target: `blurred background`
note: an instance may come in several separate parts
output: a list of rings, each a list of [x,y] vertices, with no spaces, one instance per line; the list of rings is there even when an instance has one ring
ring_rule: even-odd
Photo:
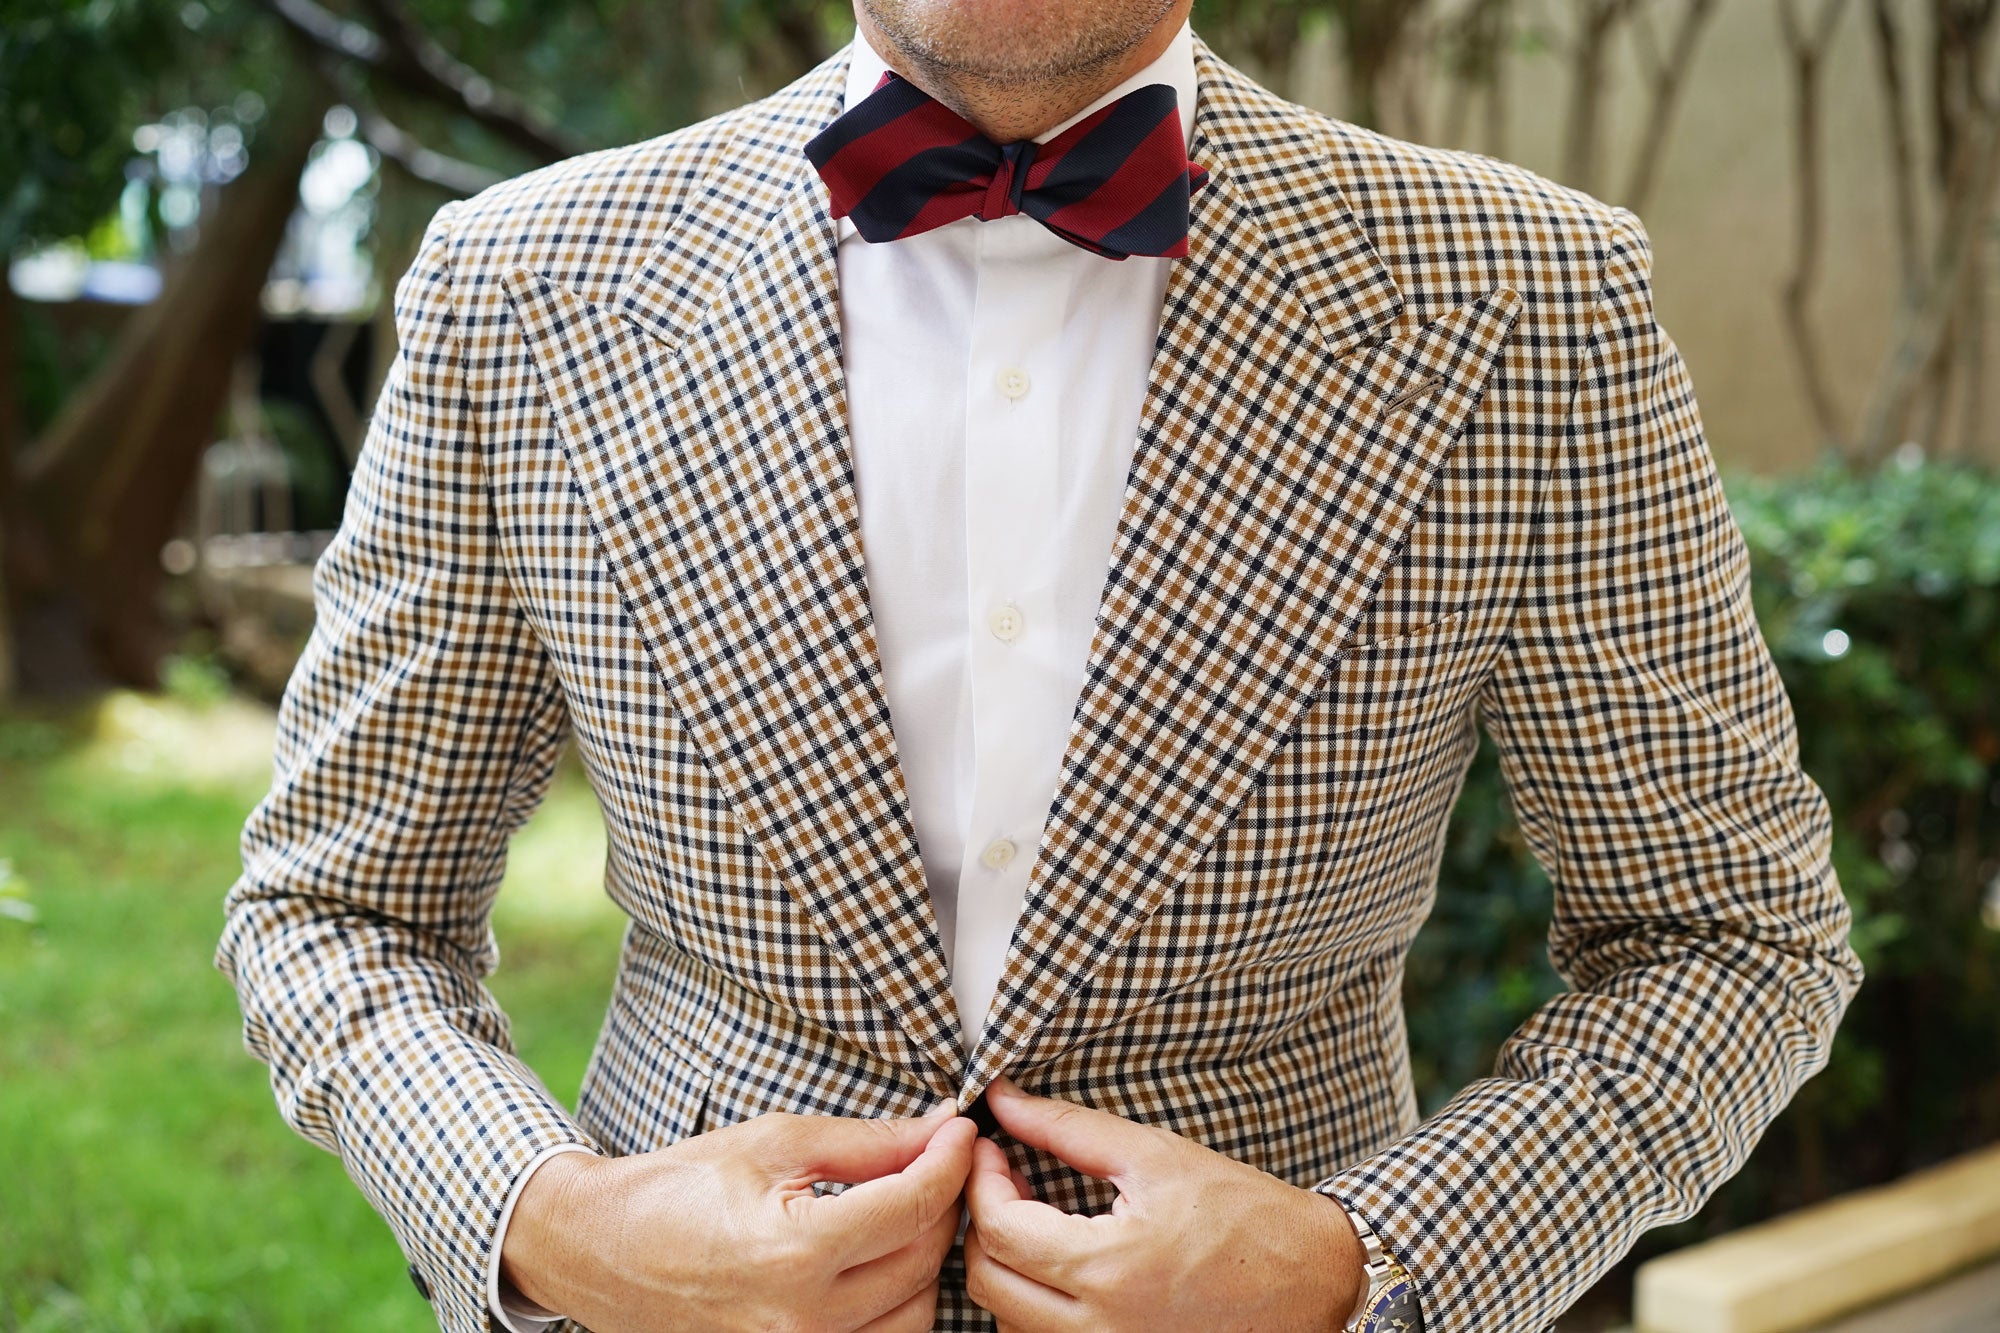
[[[273,704],[310,624],[310,565],[339,521],[348,475],[393,344],[387,298],[439,204],[570,153],[657,135],[781,86],[851,37],[847,0],[0,0],[0,920],[0,1329],[418,1329],[431,1326],[391,1238],[338,1166],[285,1129],[239,1039],[234,995],[209,965],[242,820],[268,780]],[[1653,237],[1659,314],[1692,366],[1708,432],[1753,553],[1761,623],[1797,705],[1805,762],[1835,806],[1838,862],[1868,974],[1831,1058],[1697,1217],[1653,1232],[1561,1325],[1569,1333],[1626,1326],[1641,1264],[1777,1218],[1807,1218],[1933,1168],[1988,1164],[2000,1121],[2000,403],[1993,372],[2000,287],[2000,8],[1994,0],[1198,0],[1194,27],[1223,55],[1284,95],[1395,135],[1509,158],[1639,212]],[[1475,767],[1452,830],[1439,897],[1408,969],[1408,1013],[1424,1109],[1490,1069],[1499,1039],[1561,984],[1545,962],[1549,883],[1522,847],[1490,752]],[[620,922],[602,896],[599,814],[580,773],[568,768],[515,848],[497,922],[505,961],[493,981],[525,1055],[559,1094],[573,1099],[609,990]],[[2000,1329],[2000,1175],[1986,1174],[1947,1218],[1954,1241],[1903,1285],[1932,1311],[1880,1327]]]

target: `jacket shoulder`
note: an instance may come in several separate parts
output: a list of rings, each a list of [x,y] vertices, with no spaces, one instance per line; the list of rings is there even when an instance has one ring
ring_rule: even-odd
[[[455,284],[463,294],[498,284],[505,274],[520,267],[536,271],[590,300],[603,300],[688,201],[701,194],[748,124],[770,108],[766,97],[646,140],[580,154],[506,179],[449,206],[449,252]]]
[[[1328,163],[1345,202],[1422,318],[1432,317],[1504,286],[1515,288],[1530,304],[1589,310],[1622,219],[1632,215],[1585,192],[1562,185],[1530,169],[1483,154],[1416,144],[1311,111],[1328,147]]]

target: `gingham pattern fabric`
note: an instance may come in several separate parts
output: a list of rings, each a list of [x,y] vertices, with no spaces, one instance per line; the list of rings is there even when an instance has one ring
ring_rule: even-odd
[[[1185,255],[1189,196],[1206,181],[1206,171],[1186,158],[1175,90],[1167,84],[1148,84],[1118,97],[1042,143],[1025,139],[1002,145],[893,70],[885,70],[873,91],[805,143],[805,153],[827,184],[832,216],[850,218],[863,238],[877,244],[921,233],[965,217],[992,220],[1024,212],[1072,244],[1116,261],[1137,254],[1172,258]]]
[[[496,1217],[522,1163],[553,1142],[635,1153],[773,1109],[862,1116],[916,1114],[941,1094],[969,1103],[994,1074],[1171,1129],[1354,1206],[1412,1271],[1432,1333],[1543,1329],[1651,1226],[1691,1215],[1826,1055],[1862,973],[1830,862],[1827,808],[1797,764],[1793,719],[1752,618],[1745,565],[1676,351],[1652,318],[1646,237],[1633,217],[1494,160],[1400,144],[1279,100],[1195,39],[1199,96],[1190,155],[1210,173],[1172,276],[1088,668],[1017,932],[982,1043],[964,1058],[883,693],[844,424],[833,218],[802,145],[839,113],[846,49],[772,96],[646,143],[574,158],[441,209],[396,297],[401,352],[376,412],[341,533],[317,571],[320,620],[284,702],[275,789],[252,819],[220,949],[288,1120],[342,1159],[397,1235],[453,1333],[484,1327],[481,1283]],[[1525,832],[1556,886],[1549,952],[1569,985],[1510,1036],[1493,1071],[1419,1123],[1400,1000],[1404,953],[1431,905],[1444,828],[1482,721],[1497,739]],[[510,833],[538,799],[565,734],[581,752],[610,828],[609,893],[631,918],[612,1004],[573,1114],[518,1063],[482,977],[496,962],[486,917]],[[1108,1207],[1110,1188],[1010,1143],[1037,1192],[1070,1210]],[[950,1262],[938,1327],[987,1328]]]

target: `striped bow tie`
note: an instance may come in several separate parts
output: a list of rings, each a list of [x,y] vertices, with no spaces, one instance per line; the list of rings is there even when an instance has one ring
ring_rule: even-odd
[[[1174,88],[1164,83],[1140,87],[1098,109],[1045,143],[1024,140],[1002,145],[894,71],[885,71],[874,90],[806,144],[805,152],[829,187],[834,217],[848,216],[866,241],[885,242],[920,233],[970,215],[987,221],[1022,212],[1077,246],[1115,260],[1134,254],[1175,258],[1187,254],[1188,198],[1207,181],[1207,170],[1186,157]]]

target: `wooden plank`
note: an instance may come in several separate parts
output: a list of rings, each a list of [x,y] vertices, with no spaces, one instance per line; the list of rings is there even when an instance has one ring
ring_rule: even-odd
[[[1635,1324],[1640,1333],[1794,1333],[1934,1282],[2000,1252],[2000,1145],[1994,1145],[1881,1186],[1848,1194],[1653,1260],[1639,1268],[1635,1281]]]

